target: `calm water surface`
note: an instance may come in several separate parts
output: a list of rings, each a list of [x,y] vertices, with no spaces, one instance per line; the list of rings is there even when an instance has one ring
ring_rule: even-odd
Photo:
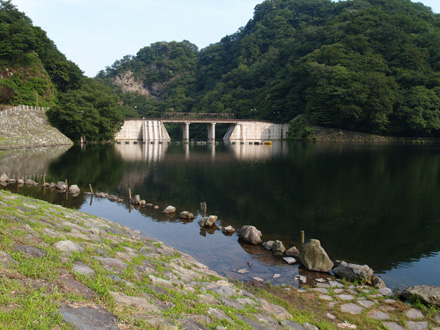
[[[111,146],[89,146],[85,149],[74,147],[66,151],[61,148],[9,153],[0,158],[0,171],[11,175],[32,176],[46,174],[46,181],[68,180],[86,191],[90,182],[95,189],[127,199],[129,188],[142,199],[160,206],[161,210],[169,204],[176,206],[179,211],[187,210],[197,215],[193,222],[184,222],[175,217],[147,208],[129,210],[128,203],[119,204],[96,198],[91,202],[89,196],[72,197],[42,188],[8,186],[4,188],[104,217],[139,230],[191,255],[220,273],[238,279],[248,280],[257,276],[277,284],[287,283],[294,284],[294,276],[299,273],[313,276],[297,266],[288,266],[261,248],[240,244],[236,235],[224,236],[219,230],[201,230],[197,223],[200,218],[199,202],[207,201],[208,213],[218,215],[220,226],[232,225],[237,228],[250,223],[262,231],[264,240],[281,239],[286,247],[300,246],[300,231],[304,230],[307,238],[318,238],[331,258],[369,265],[384,279],[388,286],[395,288],[418,284],[440,285],[440,146],[426,146],[329,144],[307,144],[279,142],[271,146],[255,145],[180,145],[122,144]],[[242,275],[233,271],[246,267],[251,273]],[[278,280],[271,279],[275,273],[282,275]]]

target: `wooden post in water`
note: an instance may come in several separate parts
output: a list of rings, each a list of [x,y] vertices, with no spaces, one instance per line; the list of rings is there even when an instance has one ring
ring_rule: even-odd
[[[129,197],[129,203],[131,204],[132,199],[131,188],[128,189]]]
[[[43,185],[47,184],[46,183],[45,179],[45,175],[43,175]]]
[[[206,217],[207,209],[207,205],[206,201],[204,202],[203,203],[204,207],[203,212],[203,217]]]
[[[303,231],[301,231],[301,243],[304,244],[305,242],[305,232]]]
[[[92,190],[92,186],[93,185],[89,184],[90,191],[92,196],[94,195],[93,188]]]

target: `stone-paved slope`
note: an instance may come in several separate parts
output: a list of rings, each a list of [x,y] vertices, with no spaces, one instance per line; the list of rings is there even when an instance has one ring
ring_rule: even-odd
[[[232,283],[193,258],[139,232],[101,218],[0,190],[0,329],[46,329],[50,330],[71,329],[99,330],[104,329],[275,329],[318,330],[345,329],[440,330],[440,310],[422,306],[420,310],[393,298],[391,290],[339,282],[331,278],[315,278],[305,290],[289,287],[277,288],[257,283],[249,286],[239,282]]]
[[[44,111],[36,110],[26,110],[19,110],[7,115],[0,116],[0,149],[22,148],[42,146],[68,145],[72,145],[73,142],[56,129],[49,124],[46,115]]]

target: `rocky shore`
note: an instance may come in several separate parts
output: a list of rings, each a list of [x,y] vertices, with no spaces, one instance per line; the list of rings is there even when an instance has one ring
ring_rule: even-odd
[[[337,280],[333,277],[318,277],[300,289],[289,287],[275,287],[257,282],[247,283],[231,282],[189,256],[139,232],[104,219],[0,190],[0,328],[11,329],[266,329],[440,329],[440,310],[433,305],[424,305],[415,300],[412,306],[395,298],[391,290]]]

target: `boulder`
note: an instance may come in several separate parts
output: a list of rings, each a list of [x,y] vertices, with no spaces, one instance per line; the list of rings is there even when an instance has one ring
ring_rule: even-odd
[[[223,227],[222,230],[223,234],[225,234],[226,235],[235,233],[235,229],[231,226],[226,226],[228,227]]]
[[[16,183],[17,180],[14,178],[9,178],[9,180],[7,182],[11,184],[12,183]]]
[[[140,195],[135,195],[131,200],[131,204],[138,205],[140,202]]]
[[[102,198],[108,198],[109,196],[109,195],[103,192],[97,192],[99,193],[95,193],[95,196]]]
[[[56,188],[56,184],[53,182],[51,182],[49,186],[49,188]]]
[[[63,191],[67,189],[67,184],[66,186],[65,182],[61,181],[59,181],[55,186],[56,189],[61,190]]]
[[[332,269],[334,264],[330,259],[325,251],[322,247],[319,240],[313,239],[309,239],[304,245],[302,250],[300,254],[300,258],[301,262],[308,270],[313,271],[328,272]]]
[[[287,257],[293,257],[299,259],[300,253],[298,249],[294,246],[285,251],[284,255]]]
[[[361,282],[367,283],[371,283],[373,276],[373,270],[369,266],[365,265],[361,265],[349,263],[342,261],[338,266],[333,269],[334,274],[340,277],[352,282],[357,280]]]
[[[274,244],[274,241],[270,240],[272,241],[263,242],[262,245],[266,250],[271,251],[272,251],[272,248]]]
[[[141,200],[139,203],[139,204],[141,207],[145,207],[147,203],[145,200]]]
[[[199,225],[202,227],[212,227],[214,225],[218,218],[217,216],[208,216],[210,217],[205,217],[198,221]]]
[[[179,216],[181,218],[179,219],[191,220],[189,219],[194,219],[194,215],[191,213],[187,211],[182,211],[184,212],[181,212]]]
[[[275,240],[272,247],[272,253],[276,256],[282,256],[286,249],[281,241],[277,240]]]
[[[238,233],[240,239],[244,241],[246,243],[254,245],[258,245],[262,243],[261,237],[262,233],[257,229],[253,226],[247,225],[241,228]]]
[[[377,276],[373,276],[371,283],[374,287],[379,289],[387,287],[386,286],[386,285],[383,280],[379,277]]]
[[[69,193],[74,194],[79,194],[80,192],[80,188],[76,185],[71,185],[68,190]]]
[[[38,186],[36,185],[40,184],[35,181],[31,179],[27,179],[25,182],[26,185],[34,186]]]
[[[108,195],[108,200],[113,201],[117,201],[120,199],[118,197],[114,195],[110,195],[109,197]]]
[[[410,287],[404,291],[403,291],[401,295],[404,299],[408,299],[412,297],[418,299],[423,303],[440,307],[440,287],[428,285],[423,285],[417,286]]]
[[[163,212],[167,214],[175,213],[176,211],[176,207],[170,205],[166,207]]]
[[[0,182],[6,182],[10,179],[9,178],[4,172],[0,177]]]

